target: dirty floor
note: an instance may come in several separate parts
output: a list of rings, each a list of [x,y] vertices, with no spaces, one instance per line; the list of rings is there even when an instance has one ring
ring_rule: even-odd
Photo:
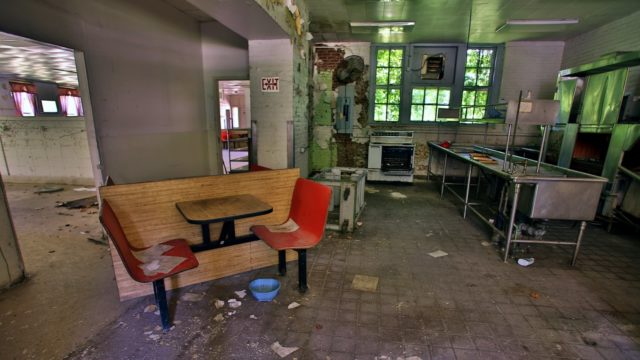
[[[0,350],[3,358],[25,358],[64,338],[70,359],[280,359],[271,345],[298,348],[285,359],[568,359],[640,359],[640,241],[637,234],[609,234],[596,224],[588,227],[576,268],[570,266],[571,248],[536,244],[519,250],[518,255],[536,259],[528,268],[517,265],[514,259],[504,264],[498,247],[490,242],[491,233],[472,216],[464,221],[459,207],[448,196],[441,200],[434,184],[418,181],[413,185],[369,184],[361,226],[350,236],[329,231],[320,245],[309,252],[309,291],[303,296],[296,291],[297,264],[289,262],[288,275],[281,279],[282,290],[274,302],[259,303],[249,295],[241,299],[237,294],[254,278],[275,276],[275,266],[169,292],[175,328],[164,335],[159,328],[159,317],[153,313],[153,296],[118,304],[108,259],[103,256],[104,248],[79,237],[72,241],[80,227],[71,231],[60,230],[58,247],[31,245],[32,251],[41,251],[40,270],[26,283],[0,295]],[[39,286],[55,293],[29,293],[29,287],[69,261],[66,252],[71,244],[88,248],[83,260],[95,267],[80,274],[73,269]],[[550,223],[549,237],[574,237],[578,230],[572,223]],[[352,284],[377,278],[375,291],[356,290]],[[31,332],[17,327],[17,323],[28,325],[27,318],[38,322],[33,327],[48,326],[48,331]],[[64,309],[50,309],[49,302],[35,299],[65,298]],[[52,249],[59,262],[43,263]],[[230,309],[228,301],[233,298],[242,302],[240,308]],[[60,358],[59,353],[44,352],[39,358]],[[225,301],[226,305],[218,310],[216,300]],[[287,308],[295,301],[300,307]],[[69,221],[61,218],[60,227]]]

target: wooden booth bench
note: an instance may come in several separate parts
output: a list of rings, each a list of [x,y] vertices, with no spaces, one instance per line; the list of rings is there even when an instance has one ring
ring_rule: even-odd
[[[197,177],[139,183],[104,186],[99,189],[100,199],[107,199],[116,214],[131,245],[137,248],[143,248],[176,238],[184,238],[191,245],[201,244],[203,240],[201,225],[188,223],[177,208],[175,203],[187,201],[236,195],[249,194],[272,206],[274,211],[265,215],[235,220],[235,232],[239,235],[250,234],[249,227],[255,224],[279,224],[287,220],[292,195],[296,181],[299,177],[299,169],[286,169],[241,173],[226,175]],[[165,286],[168,290],[203,282],[279,263],[277,253],[261,241],[251,241],[244,243],[226,246],[195,253],[200,266],[165,279]],[[113,244],[110,242],[111,252],[116,281],[121,301],[154,293],[151,284],[140,283],[133,280],[127,272]],[[222,223],[209,224],[212,238],[216,241],[222,227]],[[296,260],[296,255],[294,250],[287,254],[287,260]]]

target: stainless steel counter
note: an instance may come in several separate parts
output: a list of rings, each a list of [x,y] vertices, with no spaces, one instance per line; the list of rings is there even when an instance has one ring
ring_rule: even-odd
[[[508,257],[512,243],[533,243],[569,245],[576,246],[571,265],[575,264],[580,244],[586,225],[586,221],[593,220],[595,216],[602,189],[607,180],[604,178],[544,163],[538,167],[536,162],[522,157],[510,156],[505,164],[505,153],[478,146],[444,148],[434,143],[428,143],[430,151],[429,157],[428,174],[441,176],[441,197],[447,188],[464,204],[463,218],[468,210],[472,211],[506,240],[504,262]],[[539,239],[525,239],[514,237],[514,227],[517,211],[532,219],[549,219],[582,221],[577,241],[550,241]],[[483,203],[469,202],[470,189],[472,185],[472,175],[476,174],[478,179],[474,185],[478,186],[480,179],[480,173],[502,179],[505,185],[501,190],[501,197],[497,211],[508,216],[509,221],[505,229],[498,229],[493,222],[475,208]],[[463,164],[466,168],[465,183],[447,182],[447,168],[453,163]],[[473,153],[487,154],[492,163],[478,161],[471,158]],[[465,196],[459,195],[451,186],[464,185]],[[436,161],[440,161],[440,175],[434,171]]]

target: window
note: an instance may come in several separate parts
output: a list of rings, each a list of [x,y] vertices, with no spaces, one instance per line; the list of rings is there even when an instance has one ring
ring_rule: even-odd
[[[36,87],[32,84],[16,82],[10,82],[11,90],[13,99],[17,114],[21,116],[30,117],[35,116],[36,106]]]
[[[465,68],[464,85],[462,96],[462,111],[461,115],[463,119],[482,119],[485,114],[485,107],[488,101],[490,88],[491,88],[495,61],[495,52],[493,48],[468,48]]]
[[[403,59],[404,53],[403,48],[379,48],[376,52],[375,85],[374,108],[374,121],[394,122],[398,122],[400,118],[401,89],[402,81]]]
[[[58,91],[61,108],[62,112],[64,116],[83,116],[83,111],[82,104],[79,91],[78,89],[68,88],[59,87]]]
[[[417,87],[412,89],[411,121],[436,121],[438,108],[448,108],[450,100],[451,91],[449,88],[427,87]]]
[[[427,125],[431,123],[452,121],[466,123],[493,122],[500,113],[494,107],[498,99],[503,53],[503,47],[499,45],[494,46],[482,45],[468,46],[464,44],[381,44],[371,46],[371,60],[369,104],[369,120],[373,124]],[[439,58],[442,62],[443,71],[442,76],[423,76],[424,58]]]

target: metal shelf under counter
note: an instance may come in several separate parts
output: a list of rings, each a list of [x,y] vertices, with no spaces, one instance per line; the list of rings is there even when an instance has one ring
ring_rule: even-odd
[[[464,204],[463,217],[465,219],[469,209],[505,240],[504,262],[506,262],[513,244],[522,243],[532,243],[562,245],[571,245],[575,247],[571,264],[575,264],[587,222],[594,219],[603,185],[608,181],[604,178],[544,163],[538,163],[524,157],[514,156],[506,157],[504,152],[477,146],[455,146],[448,148],[429,142],[428,146],[430,151],[427,171],[429,176],[439,176],[441,180],[441,198],[446,188]],[[582,222],[576,241],[552,241],[539,238],[524,238],[515,232],[516,216],[524,216],[530,219],[547,220],[568,220]],[[491,206],[485,201],[470,200],[472,186],[476,188],[476,197],[479,198],[483,177],[488,184],[493,184],[499,197],[497,205],[493,204],[495,217],[487,217],[485,212],[480,212],[477,208]],[[505,219],[505,227],[494,220],[501,217]],[[462,188],[462,194],[454,189]],[[462,182],[453,180],[463,178]]]

